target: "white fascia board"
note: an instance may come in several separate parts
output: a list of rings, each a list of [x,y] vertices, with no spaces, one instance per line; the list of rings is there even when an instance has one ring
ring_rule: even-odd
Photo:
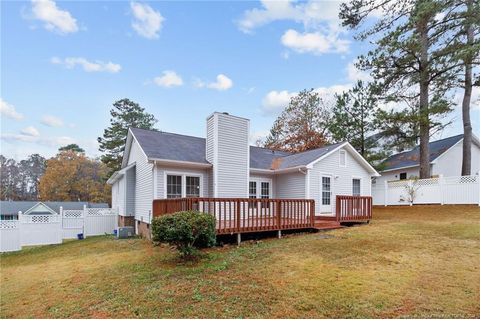
[[[211,168],[213,164],[205,163],[191,162],[187,161],[171,160],[154,158],[150,158],[149,157],[148,162],[153,164],[154,163],[162,165],[172,165],[180,167],[203,168]]]

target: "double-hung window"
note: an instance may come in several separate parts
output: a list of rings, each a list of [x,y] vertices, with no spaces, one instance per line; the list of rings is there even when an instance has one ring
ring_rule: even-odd
[[[361,192],[361,180],[359,179],[352,179],[352,195],[355,196],[360,196]]]
[[[182,196],[182,176],[180,175],[167,175],[167,198],[181,198]]]
[[[196,176],[186,176],[186,197],[200,197],[200,177]]]
[[[183,174],[167,174],[166,179],[166,198],[196,197],[200,197],[201,193],[201,176],[194,176]]]

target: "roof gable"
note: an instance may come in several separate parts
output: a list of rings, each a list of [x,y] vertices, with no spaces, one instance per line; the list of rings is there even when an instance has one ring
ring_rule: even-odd
[[[420,147],[416,145],[416,147],[409,151],[404,152],[392,155],[383,163],[384,167],[383,171],[398,169],[406,167],[416,166],[419,165]],[[435,141],[429,143],[429,151],[430,163],[435,160],[453,146],[463,139],[463,134],[458,135]]]
[[[26,215],[33,214],[31,215],[40,214],[57,214],[57,212],[56,212],[42,202],[39,202],[37,203],[29,209],[26,211],[22,213]]]

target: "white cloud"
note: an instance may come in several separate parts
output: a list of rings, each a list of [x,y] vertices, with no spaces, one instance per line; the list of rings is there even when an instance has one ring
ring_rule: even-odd
[[[183,85],[183,81],[182,79],[176,72],[167,70],[162,72],[162,76],[155,77],[153,80],[155,84],[159,86],[164,87],[171,88],[169,87],[179,86]]]
[[[15,134],[7,133],[1,135],[1,139],[7,142],[13,143],[20,142],[32,143],[41,145],[49,147],[57,147],[66,145],[76,143],[75,139],[67,136],[53,137],[47,137],[35,136],[24,134]]]
[[[29,126],[21,130],[21,134],[29,136],[36,137],[40,135],[39,131],[34,127],[33,126]]]
[[[89,61],[82,57],[68,57],[63,60],[57,57],[51,58],[51,63],[65,66],[68,69],[72,69],[78,65],[82,67],[84,71],[89,72],[103,72],[116,73],[121,70],[121,65],[110,62],[105,62],[97,60],[93,62]]]
[[[340,1],[323,1],[313,0],[305,2],[283,1],[269,1],[265,0],[261,2],[263,8],[256,8],[245,11],[242,17],[237,24],[240,30],[246,33],[250,33],[256,28],[272,22],[279,21],[288,20],[303,24],[305,32],[298,32],[292,29],[287,30],[283,35],[281,39],[282,44],[298,53],[304,53],[319,54],[331,52],[347,52],[349,47],[349,41],[341,38],[341,36],[344,32],[341,26],[338,16]],[[288,52],[284,52],[283,56],[288,59]]]
[[[45,23],[44,26],[47,30],[56,32],[62,34],[77,32],[79,29],[76,20],[68,11],[58,8],[54,0],[32,0],[32,13],[34,18],[41,21]]]
[[[196,80],[194,83],[194,86],[200,88],[204,87],[217,90],[222,91],[230,89],[233,85],[233,81],[225,75],[224,74],[221,74],[217,75],[216,80],[215,82],[206,83],[200,80]]]
[[[264,112],[269,114],[276,113],[280,110],[280,111],[288,105],[292,97],[296,95],[296,92],[289,92],[286,90],[281,91],[277,91],[273,90],[268,93],[262,100],[262,108]]]
[[[230,89],[233,85],[233,81],[225,75],[223,74],[219,74],[216,78],[216,82],[209,83],[206,87],[218,90],[225,90]]]
[[[288,29],[282,36],[281,41],[283,45],[299,53],[311,53],[317,55],[332,52],[343,53],[348,51],[349,45],[349,41],[340,39],[338,37],[335,33],[332,33],[325,35],[320,32],[300,33],[292,29]]]
[[[149,39],[155,39],[159,37],[158,33],[160,32],[164,19],[161,14],[153,9],[148,5],[135,2],[131,2],[130,5],[133,15],[135,19],[132,22],[132,27],[139,35]]]
[[[347,73],[347,78],[349,81],[356,82],[359,80],[366,82],[371,82],[372,78],[368,73],[360,70],[356,68],[355,63],[355,61],[348,63],[346,71]]]
[[[63,121],[59,118],[54,116],[48,115],[46,115],[42,117],[41,123],[47,126],[54,127],[60,127],[64,125]]]
[[[289,103],[292,97],[296,96],[299,92],[290,92],[286,90],[281,91],[277,91],[273,90],[273,91],[268,92],[262,101],[262,112],[267,115],[275,115],[280,113]],[[327,98],[333,98],[334,94],[339,94],[351,88],[351,84],[347,84],[343,85],[335,85],[328,87],[321,87],[314,89],[315,92],[319,93],[320,97]]]
[[[2,99],[0,97],[0,113],[1,115],[18,121],[23,119],[24,117],[22,113],[17,112],[14,106],[8,103]]]

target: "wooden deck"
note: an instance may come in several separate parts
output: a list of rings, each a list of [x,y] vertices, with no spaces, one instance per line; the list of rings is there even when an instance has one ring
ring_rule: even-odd
[[[236,234],[254,232],[302,229],[329,229],[340,228],[342,222],[361,222],[368,221],[372,218],[371,197],[357,196],[347,196],[339,195],[336,199],[336,216],[324,217],[315,216],[315,201],[306,199],[255,199],[233,198],[185,198],[153,200],[153,217],[156,217],[181,211],[194,210],[214,215],[216,219],[216,228],[217,234]]]

